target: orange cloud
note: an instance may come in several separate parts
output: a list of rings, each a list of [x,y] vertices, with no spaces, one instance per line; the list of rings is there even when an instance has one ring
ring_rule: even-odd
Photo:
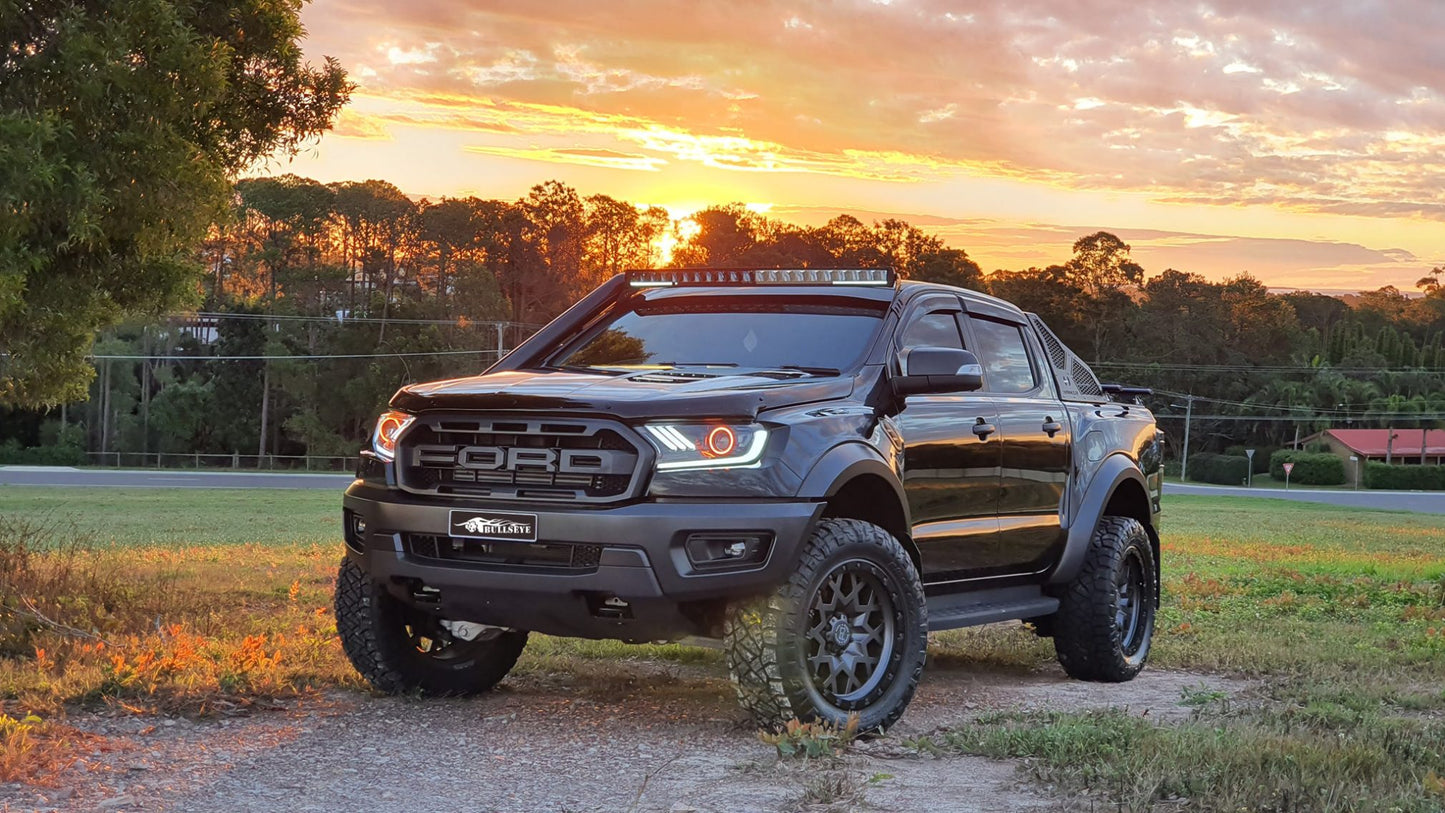
[[[1273,0],[1151,7],[1149,13],[1111,0],[987,0],[961,7],[943,0],[841,4],[803,0],[784,10],[740,4],[683,7],[657,0],[619,2],[500,0],[475,5],[436,0],[317,0],[306,15],[318,48],[340,52],[370,92],[477,110],[479,105],[528,118],[517,129],[550,132],[578,123],[659,156],[724,169],[764,172],[815,172],[893,181],[913,181],[921,172],[956,171],[1039,181],[1070,188],[1134,191],[1198,205],[1269,205],[1308,211],[1445,218],[1445,192],[1435,180],[1445,171],[1445,75],[1432,32],[1445,27],[1445,6],[1433,0],[1401,0],[1388,16],[1320,0]],[[490,122],[487,132],[515,122]]]
[[[313,0],[305,10],[310,52],[338,56],[361,86],[351,108],[319,152],[330,173],[362,176],[383,163],[399,185],[451,193],[460,173],[446,167],[466,157],[469,176],[499,187],[482,193],[508,196],[536,181],[538,161],[564,180],[663,202],[768,199],[791,205],[830,204],[1011,218],[1021,223],[1101,222],[1104,228],[1142,227],[1405,248],[1423,269],[1445,262],[1445,65],[1438,57],[1445,5],[1437,0],[1392,0],[1388,15],[1368,4],[1318,0],[1229,0],[1141,5],[1108,0],[944,0],[683,4],[653,0],[475,0]],[[1176,247],[1191,256],[1289,275],[1410,274],[1395,260],[1290,263],[1281,254],[1304,250],[1299,243],[1232,243],[1234,255],[1203,241]],[[1011,265],[1039,255],[1005,240],[1045,239],[1048,229],[1012,228],[959,234]],[[1160,246],[1146,249],[1171,264],[1186,256]]]
[[[623,153],[604,149],[552,149],[470,146],[465,148],[467,152],[511,158],[627,170],[657,171],[668,162],[663,159],[644,155]]]
[[[343,138],[367,140],[387,140],[391,139],[386,118],[364,114],[352,109],[343,109],[331,131],[333,135]]]

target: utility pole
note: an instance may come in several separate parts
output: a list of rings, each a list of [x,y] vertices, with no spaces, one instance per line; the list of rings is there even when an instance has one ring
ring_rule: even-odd
[[[257,469],[265,468],[265,456],[267,452],[267,436],[269,412],[269,360],[265,360],[263,370],[263,394],[261,408]]]
[[[1181,462],[1181,480],[1187,479],[1187,463],[1189,447],[1190,425],[1191,425],[1193,396],[1191,394],[1187,396],[1186,407],[1186,419]]]
[[[1392,463],[1392,457],[1393,441],[1396,436],[1392,426],[1387,426],[1387,455],[1386,464],[1389,465]]]
[[[504,336],[506,324],[501,321],[495,324],[496,330],[496,360],[500,360],[504,353]]]

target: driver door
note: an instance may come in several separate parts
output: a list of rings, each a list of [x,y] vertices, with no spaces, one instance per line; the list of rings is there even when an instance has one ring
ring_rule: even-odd
[[[978,425],[997,426],[997,411],[991,399],[971,392],[903,395],[897,423],[904,442],[903,482],[913,522],[912,533],[921,553],[923,582],[944,582],[985,573],[998,567],[998,505],[1001,482],[1002,442],[998,432],[974,431]],[[965,349],[961,326],[962,308],[957,296],[929,296],[911,308],[897,334],[895,353],[909,347],[935,346]]]

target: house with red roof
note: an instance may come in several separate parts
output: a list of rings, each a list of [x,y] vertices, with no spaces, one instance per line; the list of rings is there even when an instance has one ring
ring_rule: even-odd
[[[1303,444],[1322,447],[1345,460],[1347,484],[1355,485],[1366,462],[1371,461],[1401,465],[1445,465],[1445,429],[1347,429],[1331,428],[1304,439]]]

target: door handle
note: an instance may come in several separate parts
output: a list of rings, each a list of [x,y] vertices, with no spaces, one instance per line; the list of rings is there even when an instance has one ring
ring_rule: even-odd
[[[1063,430],[1063,425],[1059,422],[1054,420],[1051,416],[1047,416],[1041,428],[1051,439],[1054,435]]]
[[[987,422],[983,417],[978,417],[972,428],[973,433],[981,439],[985,439],[996,431],[996,427],[992,424]]]

